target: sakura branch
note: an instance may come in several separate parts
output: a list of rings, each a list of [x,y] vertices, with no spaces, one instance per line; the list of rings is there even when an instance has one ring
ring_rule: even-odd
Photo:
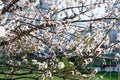
[[[92,1],[88,2],[87,0],[82,1],[80,0],[72,0],[56,1],[52,0],[52,1],[47,0],[41,1],[43,0],[6,0],[0,2],[2,4],[1,7],[0,24],[1,22],[0,28],[1,32],[0,37],[0,67],[1,67],[0,71],[0,75],[3,74],[7,80],[14,79],[12,80],[27,78],[25,79],[46,80],[54,80],[55,76],[60,78],[73,80],[77,80],[85,78],[94,78],[97,71],[92,69],[85,69],[89,64],[94,63],[94,60],[99,59],[106,59],[113,60],[118,63],[120,57],[119,50],[120,45],[119,40],[120,42],[119,35],[120,31],[119,30],[119,25],[117,25],[120,20],[120,18],[118,10],[114,9],[114,3],[118,3],[120,1],[100,0]],[[105,55],[109,51],[114,50],[115,55],[110,57]],[[116,31],[115,41],[110,40],[114,37],[110,35],[112,30]],[[87,75],[85,74],[84,70],[87,70]],[[102,12],[104,8],[105,12]],[[97,15],[100,14],[100,16]]]

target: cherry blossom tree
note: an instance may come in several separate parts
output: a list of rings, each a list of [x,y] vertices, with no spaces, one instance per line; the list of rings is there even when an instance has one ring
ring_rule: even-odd
[[[111,43],[109,35],[110,31],[114,29],[117,33],[118,36],[120,36],[120,26],[118,25],[120,18],[120,13],[118,10],[120,4],[116,4],[117,8],[114,8],[114,3],[120,3],[120,0],[57,0],[4,0],[0,0],[0,24],[1,22],[0,29],[0,56],[1,54],[0,66],[2,70],[0,73],[5,75],[7,80],[13,80],[25,78],[29,78],[37,80],[54,80],[54,76],[56,76],[64,79],[78,80],[82,78],[90,78],[94,77],[97,71],[92,69],[88,75],[84,74],[80,71],[80,67],[86,69],[85,67],[96,59],[104,59],[102,58],[114,59],[117,63],[120,59],[120,55],[119,51],[120,45],[120,37],[117,38],[115,43]],[[104,56],[105,52],[110,50],[114,50],[116,54],[115,56],[109,56],[111,57]],[[19,77],[12,77],[10,76],[15,75]],[[33,74],[33,76],[23,76]],[[44,53],[45,49],[47,54],[42,54]],[[7,72],[6,69],[10,69]],[[19,72],[22,70],[24,72]]]

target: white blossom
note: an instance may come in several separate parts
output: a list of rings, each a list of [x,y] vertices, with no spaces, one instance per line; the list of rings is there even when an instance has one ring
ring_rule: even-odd
[[[116,53],[115,56],[116,58],[120,58],[120,54],[118,53]]]
[[[96,4],[97,3],[95,2],[100,3],[107,0],[96,0],[92,1],[92,0],[90,2],[86,0],[61,0],[57,2],[57,0],[42,0],[43,4],[43,5],[40,4],[40,0],[20,0],[14,5],[12,5],[10,9],[6,10],[5,9],[5,14],[1,14],[0,19],[1,26],[0,27],[0,42],[4,41],[9,43],[3,47],[7,52],[11,53],[15,53],[17,54],[25,51],[25,53],[27,52],[31,52],[37,54],[37,52],[45,51],[46,47],[48,49],[46,52],[50,53],[51,59],[50,57],[50,61],[44,62],[39,62],[35,59],[31,60],[33,65],[28,66],[30,66],[34,67],[33,64],[34,65],[37,66],[38,70],[42,70],[45,71],[42,76],[42,80],[48,80],[52,79],[52,72],[57,72],[56,68],[57,69],[61,69],[57,71],[59,71],[65,68],[66,66],[64,62],[59,62],[59,54],[57,54],[57,51],[61,53],[64,56],[60,56],[61,57],[65,56],[66,58],[74,56],[74,55],[81,58],[83,60],[80,66],[83,67],[88,66],[86,65],[92,62],[93,62],[93,56],[103,58],[99,56],[106,51],[114,50],[112,49],[115,48],[115,47],[105,48],[100,48],[102,44],[106,47],[117,45],[115,46],[119,49],[119,43],[117,43],[110,45],[111,40],[109,34],[106,34],[112,26],[113,27],[115,28],[111,28],[117,31],[117,41],[119,42],[120,40],[120,32],[117,25],[111,25],[114,23],[118,22],[118,19],[114,20],[115,17],[119,18],[119,14],[117,9],[114,9],[114,6],[112,2],[116,0],[109,0],[108,4],[104,4],[108,7],[108,12],[104,13],[100,13],[103,14],[100,18],[97,17],[98,15],[92,11],[103,6],[100,4]],[[97,72],[97,70],[93,71],[90,75],[82,74],[78,71],[73,71],[72,69],[67,73],[72,75],[76,74],[79,78],[83,78],[94,77]],[[14,0],[0,0],[0,9],[2,10],[4,6],[6,6],[10,4]],[[6,64],[13,65],[14,65],[21,66],[21,62],[9,60]],[[120,57],[119,50],[116,49],[115,51],[118,52],[113,56],[115,60],[119,61]],[[28,64],[28,60],[26,59],[28,55],[26,53],[26,55],[22,57],[22,63],[28,65]],[[107,16],[108,18],[112,18],[109,24],[103,19],[101,19]],[[74,68],[74,63],[72,62],[67,63],[69,64],[70,68]],[[37,9],[40,7],[45,7],[45,9]],[[85,8],[80,8],[81,4]],[[101,79],[103,79],[103,76],[100,76]],[[0,50],[0,53],[4,51]],[[89,5],[91,4],[95,4],[96,5]],[[16,6],[17,10],[13,8],[15,8]],[[2,45],[0,48],[1,49],[2,49]],[[119,7],[120,5],[116,5]],[[53,62],[51,61],[55,61],[55,63]],[[4,1],[5,3],[1,2]],[[4,43],[0,43],[1,44],[5,43],[3,42]],[[84,21],[86,22],[81,22]],[[77,38],[78,40],[75,39]],[[87,57],[90,56],[92,57]],[[49,62],[51,63],[46,63]],[[77,65],[80,63],[76,64]]]
[[[5,28],[4,27],[0,27],[0,37],[5,37],[6,33]]]
[[[41,80],[45,80],[45,74],[42,74],[41,79]]]
[[[9,60],[8,62],[7,60],[7,64],[12,65],[13,65],[13,61],[11,60]]]
[[[20,66],[21,64],[21,62],[17,62],[17,65]]]
[[[120,34],[118,32],[117,37],[117,41],[120,41]]]
[[[114,60],[119,61],[119,58],[116,58],[115,56]]]
[[[36,0],[35,5],[34,3],[35,8],[39,3],[39,0]]]
[[[86,59],[82,62],[82,66],[86,66],[88,63],[87,59]]]
[[[74,71],[70,71],[70,75],[74,75],[75,72]]]
[[[80,75],[84,78],[85,78],[89,77],[85,74]]]
[[[100,78],[103,79],[103,77],[104,76],[100,75]]]
[[[80,77],[81,77],[81,73],[78,71],[76,71],[77,76]]]
[[[28,60],[27,59],[23,59],[23,63],[26,64],[28,63]]]
[[[91,73],[89,76],[90,78],[95,77],[95,74]]]
[[[40,63],[42,62],[37,62],[38,66],[38,70],[42,70],[48,68],[48,64],[46,62]]]
[[[0,10],[4,8],[4,3],[0,0]]]
[[[93,72],[93,74],[96,74],[98,71],[96,68]]]
[[[48,66],[47,62],[44,62],[43,65],[46,70],[48,67]]]
[[[36,59],[32,59],[32,64],[37,64],[37,60]]]
[[[96,79],[95,77],[95,80],[99,80],[98,76]]]
[[[74,65],[74,63],[73,62],[69,62],[70,65]]]
[[[41,62],[37,62],[38,66],[38,70],[42,70],[44,67],[42,63]]]
[[[47,80],[52,80],[52,74],[50,70],[48,71],[47,71],[45,76],[49,79]]]
[[[63,62],[59,62],[58,65],[58,69],[63,69],[65,66]]]
[[[87,60],[90,64],[93,60],[92,58],[88,58]]]
[[[50,66],[54,67],[55,65],[55,63],[54,62],[50,62]]]

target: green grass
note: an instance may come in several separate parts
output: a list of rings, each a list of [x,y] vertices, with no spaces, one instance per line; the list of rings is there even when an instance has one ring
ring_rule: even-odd
[[[99,79],[100,80],[120,80],[120,77],[118,79],[118,74],[120,76],[120,71],[119,73],[115,72],[110,72],[112,73],[108,72],[99,72],[101,73],[97,73],[95,77],[90,79],[79,79],[82,80],[97,80],[98,77]],[[9,76],[11,75],[7,76],[9,75],[4,75],[0,74],[0,79],[4,78],[13,78],[22,77],[20,76]],[[9,71],[9,67],[3,66],[5,65],[0,65],[0,73],[3,69],[5,71]],[[63,58],[62,61],[64,61],[65,65],[67,65],[65,68],[68,69],[68,67],[71,71],[72,67],[68,66],[68,60],[67,62],[66,58]],[[24,76],[33,77],[37,77],[42,75],[40,74],[31,74],[27,75],[22,75],[24,78]],[[17,69],[17,72],[21,73],[25,72],[29,72],[24,69],[21,70]],[[63,79],[55,76],[54,75],[53,80],[63,80]],[[20,79],[16,79],[19,80],[33,80],[35,79],[25,78],[26,79],[22,78]],[[95,64],[91,64],[90,66],[93,65],[91,66],[95,66]],[[103,79],[99,77],[102,75],[103,77]],[[68,75],[65,76],[70,77]],[[65,80],[70,80],[68,79],[67,79]],[[41,80],[40,78],[39,80]],[[82,71],[83,71],[83,70],[82,69]],[[76,75],[75,74],[75,76],[76,76]],[[6,79],[6,80],[7,80],[8,79]]]
[[[97,76],[100,77],[100,75],[103,75],[104,78],[100,80],[118,80],[118,73],[120,77],[120,73],[115,72],[109,73],[111,72],[107,72],[105,73],[98,73]],[[120,80],[120,79],[119,78],[119,80]]]
[[[120,71],[119,73],[115,72],[110,72],[112,73],[108,72],[99,72],[101,73],[97,73],[96,76],[90,79],[81,79],[84,80],[97,80],[98,77],[98,80],[120,80],[120,78],[119,79],[118,74],[120,76]],[[103,78],[100,77],[102,74]]]
[[[90,79],[80,79],[83,80],[96,80],[98,77],[99,79],[100,80],[120,80],[120,78],[118,79],[118,74],[120,76],[120,73],[114,72],[109,73],[111,72],[99,72],[101,73],[97,73],[96,76]],[[30,76],[28,77],[32,76],[30,77],[35,76],[36,76],[36,77],[40,75],[38,74],[32,74],[28,75],[23,75],[26,76]],[[63,79],[55,76],[54,75],[53,80],[63,80]],[[0,75],[0,78],[6,78],[6,76],[4,75]],[[17,79],[20,80],[34,80],[32,79],[26,79],[28,78],[24,79],[23,78],[21,79]],[[8,76],[14,78],[16,77],[20,77],[18,76]],[[103,77],[104,78],[100,78],[101,74]],[[111,77],[110,78],[110,76],[111,76]]]

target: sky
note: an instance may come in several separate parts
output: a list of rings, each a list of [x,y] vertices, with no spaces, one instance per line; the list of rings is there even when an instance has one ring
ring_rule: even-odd
[[[104,4],[100,6],[101,7],[96,8],[93,10],[86,13],[86,15],[89,15],[90,17],[91,13],[95,14],[94,18],[95,16],[95,18],[99,18],[103,16],[105,13],[105,6],[107,5]],[[62,2],[60,6],[58,7],[61,8],[66,7],[66,3],[65,5],[66,0],[63,0],[65,1],[59,0],[61,1],[62,1]],[[92,3],[95,3],[93,2],[97,0],[87,0],[86,4],[84,5],[88,5]],[[85,20],[90,18],[84,15],[81,15],[81,17],[84,21]],[[78,9],[74,9],[75,13],[79,13],[79,10]],[[71,10],[66,11],[70,14],[68,15],[72,15],[72,14]],[[65,14],[63,12],[62,16],[65,17]],[[59,18],[61,18],[60,13],[58,17]],[[76,5],[77,3],[76,2],[72,5]],[[69,3],[69,1],[74,1],[72,0],[67,0]],[[92,2],[91,3],[91,1],[92,1]],[[71,3],[72,3],[73,2],[71,2]]]
[[[91,13],[95,14],[94,18],[98,18],[103,16],[105,13],[105,4],[104,4],[102,5],[101,6],[101,7],[96,8],[93,10],[86,13],[86,15],[89,15],[90,17]],[[59,8],[66,7],[65,1],[66,2],[67,1],[71,3],[73,3],[71,2],[75,0],[72,0],[58,0],[58,4],[60,1],[62,2],[60,6],[59,7]],[[1,36],[4,35],[4,30],[5,32],[4,28],[0,27],[0,34]],[[92,3],[95,3],[93,2],[97,0],[87,0],[86,5],[88,5]],[[90,19],[90,18],[84,15],[81,15],[81,19],[84,20]],[[2,9],[4,5],[3,6],[2,1],[0,1],[0,9]],[[72,14],[71,10],[69,10],[66,12],[70,15],[72,15]],[[74,9],[75,13],[79,13],[79,10],[78,9]],[[65,13],[62,13],[62,16],[65,17]],[[72,5],[76,6],[77,2],[76,2]],[[59,16],[58,14],[58,19],[61,18],[60,14]],[[20,0],[24,2],[26,0]],[[76,0],[77,1],[79,0]],[[84,1],[85,1],[86,0],[84,0]],[[3,31],[2,32],[2,30],[3,30]]]

